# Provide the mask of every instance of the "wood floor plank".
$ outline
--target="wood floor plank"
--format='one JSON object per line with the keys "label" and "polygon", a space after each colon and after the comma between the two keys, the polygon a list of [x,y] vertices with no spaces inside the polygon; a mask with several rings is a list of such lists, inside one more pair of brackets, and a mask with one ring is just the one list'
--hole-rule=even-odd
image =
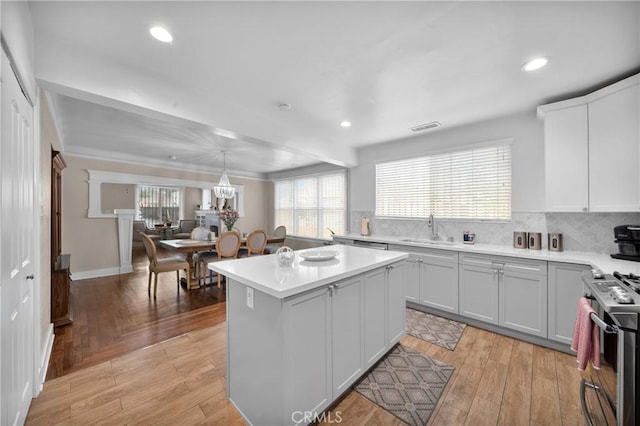
{"label": "wood floor plank", "polygon": [[500,410],[498,424],[507,426],[528,424],[530,420],[531,392],[533,356],[533,345],[522,341],[515,341],[512,350],[511,358],[505,386],[504,394]]}
{"label": "wood floor plank", "polygon": [[467,416],[467,412],[461,410],[447,403],[443,403],[440,408],[438,412],[433,414],[428,423],[428,426],[446,426],[463,425]]}
{"label": "wood floor plank", "polygon": [[488,359],[483,370],[482,376],[478,385],[477,394],[482,396],[484,400],[498,404],[498,408],[503,398],[504,390],[508,371],[503,364],[492,359]]}
{"label": "wood floor plank", "polygon": [[500,410],[500,404],[485,399],[479,396],[476,396],[465,419],[465,425],[471,425],[475,426],[479,425],[488,426],[497,424]]}

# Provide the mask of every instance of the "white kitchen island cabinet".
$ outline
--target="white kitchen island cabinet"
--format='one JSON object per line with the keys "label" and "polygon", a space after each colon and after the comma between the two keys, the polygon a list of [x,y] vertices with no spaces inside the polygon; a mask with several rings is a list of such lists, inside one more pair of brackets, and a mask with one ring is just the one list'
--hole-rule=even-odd
{"label": "white kitchen island cabinet", "polygon": [[338,254],[335,259],[317,262],[302,260],[298,255],[292,267],[279,267],[275,261],[275,255],[261,256],[211,263],[208,268],[227,276],[227,313],[228,343],[227,364],[228,398],[250,424],[297,424],[310,422],[351,387],[371,366],[385,355],[403,336],[405,327],[404,274],[405,253],[346,246],[302,250],[298,253],[320,250],[335,250]]}

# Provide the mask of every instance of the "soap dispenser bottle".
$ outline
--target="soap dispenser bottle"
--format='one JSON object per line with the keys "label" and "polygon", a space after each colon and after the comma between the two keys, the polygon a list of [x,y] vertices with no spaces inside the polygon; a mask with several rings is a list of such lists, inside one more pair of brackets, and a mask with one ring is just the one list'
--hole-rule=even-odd
{"label": "soap dispenser bottle", "polygon": [[364,216],[361,220],[361,235],[364,236],[369,236],[370,234],[370,229],[369,218],[365,217]]}

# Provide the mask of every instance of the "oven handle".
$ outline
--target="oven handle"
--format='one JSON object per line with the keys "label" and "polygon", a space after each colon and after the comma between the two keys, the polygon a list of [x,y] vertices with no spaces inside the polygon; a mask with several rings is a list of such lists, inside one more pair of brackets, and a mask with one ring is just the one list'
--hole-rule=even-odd
{"label": "oven handle", "polygon": [[600,328],[606,333],[611,334],[617,334],[619,329],[616,325],[612,324],[608,324],[599,317],[598,316],[594,311],[590,315],[591,320]]}

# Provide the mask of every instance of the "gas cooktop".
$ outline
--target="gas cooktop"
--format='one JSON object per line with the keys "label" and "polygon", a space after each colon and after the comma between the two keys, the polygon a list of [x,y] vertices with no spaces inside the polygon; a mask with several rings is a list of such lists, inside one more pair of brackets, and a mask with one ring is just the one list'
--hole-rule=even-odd
{"label": "gas cooktop", "polygon": [[609,313],[624,312],[633,312],[640,313],[640,277],[632,275],[623,275],[616,272],[613,275],[609,274],[602,274],[595,271],[586,271],[583,275],[583,281],[587,287],[591,296],[595,297],[603,310]]}

